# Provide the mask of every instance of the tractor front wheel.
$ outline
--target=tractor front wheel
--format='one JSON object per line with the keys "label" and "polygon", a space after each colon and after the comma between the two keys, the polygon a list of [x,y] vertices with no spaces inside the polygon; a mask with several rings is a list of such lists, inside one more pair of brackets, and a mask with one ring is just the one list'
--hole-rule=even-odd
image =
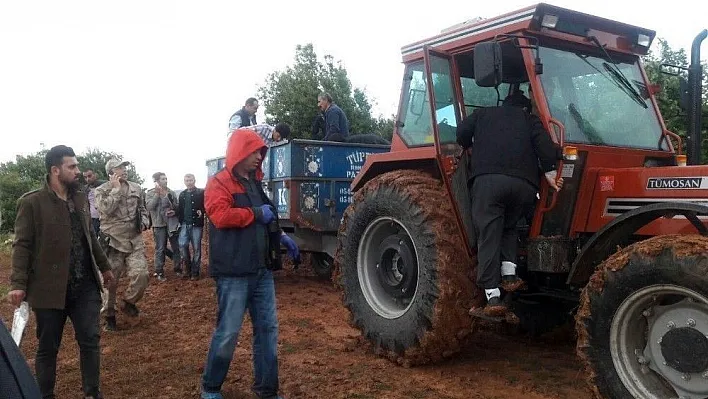
{"label": "tractor front wheel", "polygon": [[577,315],[578,353],[585,361],[596,397],[621,399],[708,398],[708,238],[700,236],[659,236],[632,245],[620,251],[604,262],[592,277],[581,298],[581,305]]}
{"label": "tractor front wheel", "polygon": [[403,364],[413,365],[436,361],[458,352],[472,327],[468,311],[479,291],[468,277],[474,264],[467,253],[454,215],[450,199],[440,181],[427,174],[415,171],[397,171],[384,174],[367,183],[355,196],[352,204],[345,213],[338,239],[338,248],[335,265],[344,294],[344,301],[352,316],[353,323],[374,346],[377,352]]}

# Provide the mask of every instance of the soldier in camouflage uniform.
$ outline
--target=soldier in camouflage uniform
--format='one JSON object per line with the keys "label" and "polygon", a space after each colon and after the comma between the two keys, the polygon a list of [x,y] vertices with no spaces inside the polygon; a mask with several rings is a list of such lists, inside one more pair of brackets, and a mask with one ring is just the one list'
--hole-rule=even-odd
{"label": "soldier in camouflage uniform", "polygon": [[96,203],[100,214],[101,232],[108,239],[106,254],[115,277],[104,294],[102,311],[105,315],[106,321],[106,330],[116,330],[116,294],[118,281],[126,272],[130,280],[129,285],[124,294],[121,310],[129,316],[137,317],[139,313],[136,303],[141,299],[148,285],[149,278],[147,262],[143,238],[141,233],[149,227],[149,217],[143,203],[142,189],[138,184],[128,181],[125,166],[130,163],[111,159],[105,164],[106,171],[110,180],[96,189]]}

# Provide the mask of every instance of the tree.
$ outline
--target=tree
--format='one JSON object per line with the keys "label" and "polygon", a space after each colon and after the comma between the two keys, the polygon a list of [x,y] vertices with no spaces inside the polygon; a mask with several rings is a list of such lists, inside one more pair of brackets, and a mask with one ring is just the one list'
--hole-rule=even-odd
{"label": "tree", "polygon": [[[685,147],[688,128],[688,118],[686,112],[680,108],[680,97],[679,78],[661,72],[661,65],[665,64],[688,67],[688,59],[686,51],[682,49],[674,50],[665,39],[659,39],[657,51],[652,50],[643,60],[649,81],[660,86],[661,90],[656,96],[659,107],[668,130],[675,132],[683,138]],[[708,66],[703,61],[703,129],[705,130],[708,125]],[[671,72],[677,72],[682,78],[687,79],[687,72],[683,70],[671,70]],[[703,161],[707,160],[708,148],[703,148]]]}
{"label": "tree", "polygon": [[[91,147],[86,153],[76,156],[81,170],[91,169],[98,175],[100,180],[107,180],[108,177],[105,171],[105,165],[109,159],[114,158],[122,161],[122,157],[119,153],[102,151]],[[128,180],[140,184],[144,183],[144,181],[137,172],[133,164],[131,164],[126,167],[126,171],[128,176]]]}
{"label": "tree", "polygon": [[[24,193],[43,187],[46,172],[45,163],[46,148],[28,156],[17,155],[15,161],[0,163],[0,221],[0,232],[8,232],[13,230],[16,216],[16,202]],[[110,158],[122,159],[122,155],[112,152],[105,152],[98,149],[90,149],[84,154],[77,155],[80,169],[92,168],[102,179],[106,180],[105,165]],[[143,180],[137,173],[133,165],[127,166],[128,179],[142,185]]]}
{"label": "tree", "polygon": [[349,121],[351,134],[368,133],[376,133],[390,138],[393,131],[382,130],[393,126],[393,121],[381,116],[377,118],[372,116],[373,104],[364,90],[353,87],[346,70],[340,62],[336,62],[331,55],[324,55],[324,62],[319,61],[312,44],[296,46],[294,64],[281,71],[276,71],[269,74],[264,84],[258,88],[259,96],[266,110],[266,121],[270,124],[282,122],[291,125],[293,138],[312,138],[311,129],[313,120],[319,111],[317,107],[317,95],[322,92],[329,93],[346,114]]}

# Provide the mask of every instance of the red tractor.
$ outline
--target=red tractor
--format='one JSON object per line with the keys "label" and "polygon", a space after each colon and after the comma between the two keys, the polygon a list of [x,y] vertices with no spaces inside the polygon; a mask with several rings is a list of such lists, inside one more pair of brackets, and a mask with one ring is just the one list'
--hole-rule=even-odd
{"label": "red tractor", "polygon": [[653,43],[654,31],[541,3],[491,19],[473,21],[401,49],[405,70],[397,121],[390,152],[370,155],[352,184],[353,201],[344,214],[338,236],[335,275],[354,323],[379,353],[404,364],[415,365],[450,358],[472,339],[480,320],[470,317],[469,308],[484,302],[475,282],[476,247],[467,182],[468,155],[456,144],[456,126],[476,107],[498,106],[500,99],[517,89],[527,93],[554,140],[564,148],[564,158],[558,169],[566,184],[559,193],[542,183],[535,208],[518,225],[520,233],[519,274],[528,284],[528,290],[506,295],[513,312],[498,322],[513,322],[539,333],[575,316],[578,339],[577,347],[598,398],[708,398],[708,241],[705,220],[708,216],[708,166],[700,165],[701,72],[699,47],[706,30],[694,40],[688,85],[691,125],[688,144],[688,167],[679,136],[666,129],[654,95],[657,89],[648,80],[640,59]]}

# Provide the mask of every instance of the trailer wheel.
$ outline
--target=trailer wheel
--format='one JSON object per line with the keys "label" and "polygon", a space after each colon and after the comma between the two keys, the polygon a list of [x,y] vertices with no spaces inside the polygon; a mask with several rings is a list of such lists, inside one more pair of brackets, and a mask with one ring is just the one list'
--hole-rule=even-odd
{"label": "trailer wheel", "polygon": [[326,280],[330,280],[332,275],[333,265],[333,258],[326,253],[312,253],[312,267],[317,277]]}
{"label": "trailer wheel", "polygon": [[708,238],[701,236],[679,236],[658,236],[632,245],[607,259],[594,274],[582,295],[580,308],[576,317],[576,328],[578,335],[577,353],[585,362],[592,388],[598,398],[630,399],[635,398],[653,399],[677,397],[682,398],[708,398]]}
{"label": "trailer wheel", "polygon": [[352,204],[346,211],[338,236],[338,247],[335,263],[339,283],[343,288],[344,302],[351,314],[353,323],[380,354],[406,366],[438,361],[459,351],[471,330],[471,321],[467,313],[475,298],[479,299],[478,290],[468,276],[475,264],[467,255],[448,196],[440,181],[420,171],[397,171],[384,174],[367,183],[355,196]]}

